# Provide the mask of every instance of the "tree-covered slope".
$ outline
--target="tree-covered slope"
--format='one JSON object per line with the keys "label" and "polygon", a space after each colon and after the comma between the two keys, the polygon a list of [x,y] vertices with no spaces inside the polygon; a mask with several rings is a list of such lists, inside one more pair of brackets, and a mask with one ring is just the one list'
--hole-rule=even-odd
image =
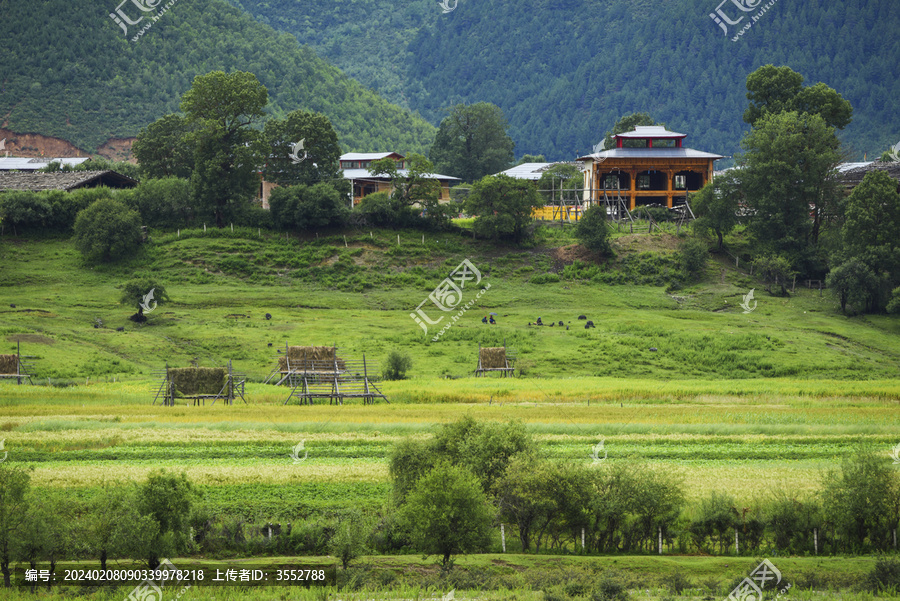
{"label": "tree-covered slope", "polygon": [[[129,28],[129,38],[109,16],[119,4],[116,0],[43,0],[39,2],[0,0],[0,126],[21,133],[32,132],[58,137],[91,151],[109,138],[131,136],[161,115],[177,111],[181,95],[189,88],[194,77],[215,70],[253,72],[270,91],[269,113],[279,116],[298,108],[322,112],[332,120],[345,151],[395,150],[402,152],[427,150],[435,129],[420,117],[391,104],[335,68],[291,36],[278,33],[222,0],[181,0],[170,7],[136,42],[130,40],[149,19]],[[129,3],[122,9],[135,20],[140,13]]]}
{"label": "tree-covered slope", "polygon": [[[528,4],[485,0],[461,0],[455,10],[444,15],[437,1],[422,0],[396,5],[367,0],[339,3],[322,0],[230,0],[274,27],[293,33],[329,60],[395,102],[404,103],[436,123],[445,115],[443,109],[458,102],[488,101],[501,106],[509,120],[517,154],[540,153],[559,160],[590,149],[621,115],[643,110],[671,128],[689,134],[689,145],[729,156],[737,151],[742,132],[748,128],[740,119],[746,106],[746,76],[764,64],[787,65],[804,75],[808,84],[823,81],[853,103],[854,120],[841,135],[854,156],[878,154],[900,138],[900,114],[895,109],[900,93],[895,67],[900,56],[900,13],[894,0],[777,1],[734,43],[708,16],[717,9],[718,0],[544,0]],[[742,14],[729,2],[723,9],[732,19]],[[762,6],[767,3],[749,0],[744,4]],[[757,11],[746,13],[744,25]],[[731,27],[732,38],[740,27]]]}

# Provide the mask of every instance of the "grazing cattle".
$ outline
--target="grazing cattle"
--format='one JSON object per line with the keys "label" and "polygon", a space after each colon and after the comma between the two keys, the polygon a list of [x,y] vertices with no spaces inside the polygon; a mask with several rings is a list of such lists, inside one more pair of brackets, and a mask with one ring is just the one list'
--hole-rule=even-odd
{"label": "grazing cattle", "polygon": [[272,316],[270,313],[266,313],[265,315],[265,319],[267,320],[271,320]]}
{"label": "grazing cattle", "polygon": [[585,315],[579,315],[577,319],[580,320],[585,320],[587,319]]}
{"label": "grazing cattle", "polygon": [[594,328],[595,328],[593,321],[589,320],[588,320],[585,325],[585,329]]}
{"label": "grazing cattle", "polygon": [[125,328],[123,327],[118,327],[117,326],[116,331],[120,332],[124,332]]}

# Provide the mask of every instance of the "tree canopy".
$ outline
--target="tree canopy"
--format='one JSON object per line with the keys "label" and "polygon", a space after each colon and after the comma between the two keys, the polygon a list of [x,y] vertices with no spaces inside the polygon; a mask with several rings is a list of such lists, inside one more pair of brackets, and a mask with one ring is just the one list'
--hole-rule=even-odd
{"label": "tree canopy", "polygon": [[460,178],[467,182],[473,182],[483,177],[506,169],[512,164],[514,144],[507,132],[508,124],[501,108],[484,101],[470,105],[458,104],[451,109],[449,115],[442,120],[429,154],[439,172]]}
{"label": "tree canopy", "polygon": [[751,102],[743,116],[745,122],[755,125],[766,115],[792,111],[821,116],[828,126],[841,130],[850,123],[852,115],[852,105],[833,89],[821,82],[809,87],[802,87],[804,77],[787,66],[776,67],[770,64],[759,68],[747,77],[747,99]]}

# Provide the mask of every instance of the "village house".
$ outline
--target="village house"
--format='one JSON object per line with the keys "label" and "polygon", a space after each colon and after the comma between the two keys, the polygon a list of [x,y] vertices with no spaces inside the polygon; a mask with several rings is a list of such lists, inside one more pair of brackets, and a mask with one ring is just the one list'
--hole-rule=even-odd
{"label": "village house", "polygon": [[[352,192],[352,206],[357,206],[366,195],[378,192],[391,193],[393,187],[390,177],[383,175],[372,175],[369,169],[373,162],[389,157],[398,163],[398,175],[403,176],[408,174],[404,155],[394,152],[384,152],[380,153],[348,153],[341,156],[339,162],[343,177],[351,182]],[[441,187],[441,193],[438,202],[445,203],[450,201],[450,186],[460,182],[460,178],[433,173],[424,175],[425,178],[439,180]]]}
{"label": "village house", "polygon": [[616,147],[577,158],[584,175],[585,201],[610,203],[622,199],[629,211],[644,205],[664,206],[670,208],[683,205],[689,192],[697,191],[713,178],[715,160],[724,156],[683,147],[684,134],[670,131],[660,126],[637,126],[633,131],[614,135]]}

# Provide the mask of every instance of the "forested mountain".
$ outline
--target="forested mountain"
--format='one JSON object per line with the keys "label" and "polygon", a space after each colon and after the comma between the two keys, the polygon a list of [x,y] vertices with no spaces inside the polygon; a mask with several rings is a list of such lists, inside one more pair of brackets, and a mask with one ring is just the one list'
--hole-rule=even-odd
{"label": "forested mountain", "polygon": [[[137,25],[129,26],[128,38],[110,16],[119,6],[134,21],[142,14],[135,4],[118,0],[0,0],[0,126],[18,133],[32,132],[62,138],[90,152],[111,137],[131,136],[162,115],[177,111],[180,99],[196,75],[215,70],[253,72],[269,90],[269,113],[278,117],[299,108],[321,112],[331,119],[345,151],[395,150],[402,152],[427,150],[435,133],[434,128],[420,117],[391,104],[336,69],[288,34],[279,34],[223,0],[176,0],[155,23],[150,18],[164,8],[162,0],[143,0],[146,6],[156,7]],[[148,23],[153,26],[134,42],[132,38]]]}
{"label": "forested mountain", "polygon": [[620,115],[643,110],[676,131],[688,133],[691,146],[732,156],[747,125],[740,120],[746,105],[745,76],[764,64],[787,65],[804,76],[808,85],[821,81],[836,89],[854,105],[853,121],[841,135],[853,158],[877,155],[900,138],[900,81],[896,76],[900,47],[900,11],[895,0],[777,0],[736,42],[731,39],[768,2],[744,0],[742,4],[759,9],[742,14],[730,1],[721,8],[732,19],[745,15],[741,26],[729,27],[729,36],[708,16],[720,6],[718,0],[550,0],[525,3],[494,0],[463,0],[447,14],[435,0],[417,0],[400,4],[366,0],[335,2],[327,0],[229,0],[274,27],[294,34],[332,62],[394,102],[405,104],[437,124],[446,113],[442,109],[459,102],[491,101],[505,110],[518,155],[540,152],[553,159],[570,158],[598,143]]}

